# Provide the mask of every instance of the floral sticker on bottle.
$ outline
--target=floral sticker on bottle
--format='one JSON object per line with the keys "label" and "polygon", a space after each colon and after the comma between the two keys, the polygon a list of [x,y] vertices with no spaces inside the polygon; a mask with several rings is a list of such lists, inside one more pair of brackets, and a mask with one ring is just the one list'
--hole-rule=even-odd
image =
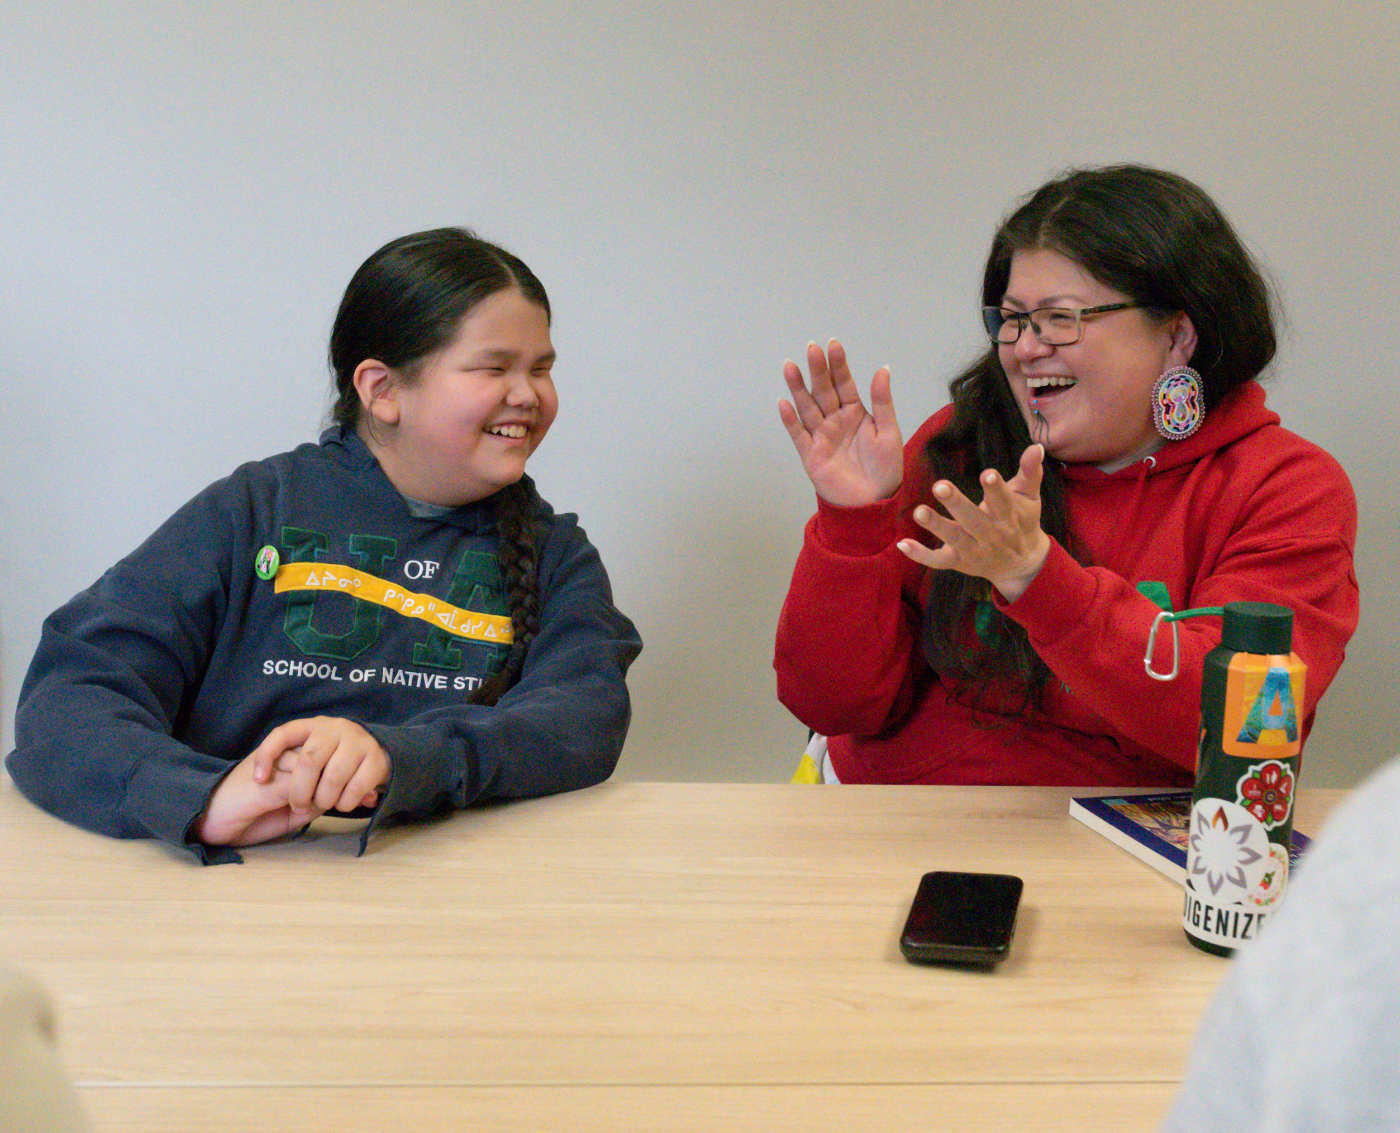
{"label": "floral sticker on bottle", "polygon": [[1249,810],[1222,799],[1205,798],[1193,805],[1189,829],[1187,872],[1187,885],[1220,904],[1240,902],[1259,886],[1272,863],[1269,840],[1263,826]]}
{"label": "floral sticker on bottle", "polygon": [[1268,831],[1288,822],[1291,814],[1296,779],[1293,769],[1286,763],[1276,760],[1269,760],[1251,766],[1239,780],[1237,786],[1237,803],[1248,810]]}
{"label": "floral sticker on bottle", "polygon": [[1269,852],[1273,864],[1246,899],[1247,903],[1258,908],[1269,908],[1278,902],[1286,888],[1290,867],[1288,851],[1279,843],[1271,842]]}

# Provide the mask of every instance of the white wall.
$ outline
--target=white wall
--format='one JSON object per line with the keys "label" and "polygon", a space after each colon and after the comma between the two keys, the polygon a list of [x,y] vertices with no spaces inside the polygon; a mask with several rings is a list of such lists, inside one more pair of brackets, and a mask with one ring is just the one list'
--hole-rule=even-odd
{"label": "white wall", "polygon": [[1360,494],[1363,622],[1310,745],[1309,781],[1345,785],[1399,748],[1400,709],[1388,679],[1399,667],[1392,473],[1400,415],[1394,350],[1399,9],[1391,4],[1121,2],[1032,7],[1019,3],[452,3],[9,0],[0,23],[0,462],[0,635],[3,639],[3,748],[9,747],[14,700],[43,616],[130,548],[189,495],[236,464],[314,436],[325,409],[324,343],[339,294],[357,263],[384,240],[421,227],[463,222],[518,252],[545,280],[555,305],[562,415],[533,468],[546,497],[582,515],[648,645],[634,672],[635,726],[620,773],[635,778],[782,779],[791,769],[804,732],[772,699],[771,636],[811,496],[776,417],[781,362],[812,338],[841,335],[862,372],[890,362],[905,433],[942,403],[947,377],[978,348],[977,281],[990,232],[1011,201],[1066,165],[1132,159],[1180,170],[1213,193],[1273,274],[1289,317],[1270,398],[1290,426],[1338,455]]}

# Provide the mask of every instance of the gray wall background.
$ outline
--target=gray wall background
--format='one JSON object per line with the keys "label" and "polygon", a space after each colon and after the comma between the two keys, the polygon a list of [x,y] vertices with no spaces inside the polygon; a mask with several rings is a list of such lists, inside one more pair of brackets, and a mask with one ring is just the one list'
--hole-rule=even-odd
{"label": "gray wall background", "polygon": [[520,253],[544,279],[555,305],[562,415],[531,469],[549,499],[581,514],[648,646],[634,670],[635,726],[619,773],[632,778],[779,780],[789,775],[805,733],[773,700],[771,636],[812,496],[776,416],[781,363],[812,339],[841,336],[863,377],[889,362],[905,435],[945,400],[946,379],[978,348],[977,280],[990,232],[1013,200],[1065,166],[1135,159],[1182,171],[1214,195],[1271,272],[1288,317],[1269,397],[1288,425],[1336,454],[1360,495],[1363,622],[1309,744],[1308,781],[1346,786],[1399,748],[1400,710],[1388,677],[1399,669],[1393,473],[1400,414],[1395,356],[1400,8],[1388,3],[1091,4],[767,2],[565,3],[9,0],[0,19],[0,462],[0,635],[4,749],[10,746],[14,700],[44,615],[121,556],[195,491],[240,463],[315,436],[326,407],[325,341],[338,297],[357,263],[386,239],[422,227],[463,222]]}

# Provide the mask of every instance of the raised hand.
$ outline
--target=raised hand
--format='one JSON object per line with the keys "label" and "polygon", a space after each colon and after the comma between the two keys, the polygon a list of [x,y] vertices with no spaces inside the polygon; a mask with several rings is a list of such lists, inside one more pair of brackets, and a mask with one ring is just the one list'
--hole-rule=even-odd
{"label": "raised hand", "polygon": [[809,390],[800,367],[790,360],[784,365],[784,377],[792,399],[779,402],[779,414],[818,496],[832,505],[849,507],[862,506],[893,496],[902,482],[903,446],[891,397],[889,368],[881,368],[872,376],[869,412],[861,401],[841,343],[831,339],[825,352],[813,342],[807,346],[807,360],[811,378]]}
{"label": "raised hand", "polygon": [[1040,493],[1045,449],[1037,443],[1023,452],[1016,475],[1008,482],[992,469],[982,472],[983,501],[976,505],[946,479],[934,483],[933,496],[943,510],[925,505],[915,508],[914,520],[939,540],[939,546],[931,547],[911,539],[900,540],[898,547],[907,557],[933,569],[949,569],[988,579],[1008,603],[1018,599],[1042,567],[1051,542],[1040,526]]}

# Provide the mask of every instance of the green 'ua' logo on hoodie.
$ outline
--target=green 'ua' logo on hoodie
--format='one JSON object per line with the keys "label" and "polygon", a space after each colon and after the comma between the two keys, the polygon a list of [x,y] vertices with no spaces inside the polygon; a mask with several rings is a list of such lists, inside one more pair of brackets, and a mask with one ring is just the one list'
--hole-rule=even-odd
{"label": "green 'ua' logo on hoodie", "polygon": [[[287,594],[282,631],[303,655],[346,661],[358,656],[378,643],[387,610],[382,606],[346,595],[353,604],[349,628],[337,633],[325,627],[326,610],[316,608],[322,594],[295,592]],[[497,557],[486,552],[466,551],[460,558],[445,597],[446,602],[483,614],[508,616]],[[428,626],[424,639],[413,644],[413,664],[454,671],[463,668],[462,643],[445,630]],[[356,568],[384,580],[397,552],[397,540],[383,536],[353,534],[348,538],[350,555]],[[281,531],[285,562],[324,561],[330,541],[325,533],[288,526]],[[495,670],[506,647],[485,645],[497,655],[488,669]]]}

